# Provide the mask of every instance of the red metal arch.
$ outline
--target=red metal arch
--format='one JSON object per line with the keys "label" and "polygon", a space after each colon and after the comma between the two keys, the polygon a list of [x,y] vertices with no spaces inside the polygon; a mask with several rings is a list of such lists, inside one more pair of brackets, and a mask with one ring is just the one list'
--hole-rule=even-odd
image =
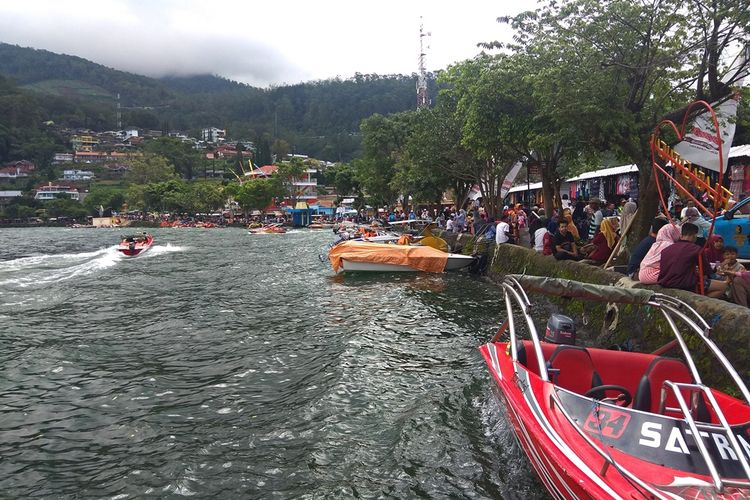
{"label": "red metal arch", "polygon": [[[711,115],[715,130],[718,145],[719,165],[719,175],[717,185],[721,186],[723,182],[724,169],[723,152],[723,141],[721,135],[717,116],[714,109],[708,102],[701,100],[690,103],[679,129],[672,120],[663,120],[655,127],[651,137],[650,143],[652,166],[652,174],[656,183],[662,208],[669,221],[673,223],[659,180],[660,174],[670,181],[682,193],[694,201],[696,205],[703,213],[713,215],[706,243],[700,255],[704,252],[713,233],[715,221],[718,214],[722,198],[724,193],[718,191],[709,185],[705,186],[714,204],[711,211],[676,179],[657,162],[657,158],[664,156],[659,154],[659,139],[661,128],[666,125],[672,129],[678,137],[678,141],[683,139],[688,121],[694,108],[698,106],[704,107]],[[703,279],[699,279],[699,287],[701,295],[705,293]],[[699,273],[703,277],[702,260],[699,258]],[[675,173],[678,168],[675,164]]]}

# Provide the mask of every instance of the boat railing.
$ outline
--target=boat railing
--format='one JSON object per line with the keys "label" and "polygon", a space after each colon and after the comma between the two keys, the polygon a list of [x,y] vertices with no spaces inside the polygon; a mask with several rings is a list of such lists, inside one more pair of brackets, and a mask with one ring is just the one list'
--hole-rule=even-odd
{"label": "boat railing", "polygon": [[619,287],[590,284],[555,278],[519,275],[507,275],[501,284],[506,308],[512,360],[517,361],[518,341],[513,303],[522,312],[536,355],[540,378],[545,381],[550,381],[541,346],[541,341],[531,315],[532,305],[527,294],[525,287],[540,293],[562,297],[579,298],[583,300],[651,306],[661,311],[670,328],[675,339],[673,342],[679,345],[695,383],[702,384],[702,379],[690,350],[678,326],[678,321],[699,338],[721,364],[734,382],[746,403],[750,405],[750,392],[741,377],[710,337],[711,327],[696,310],[680,299],[642,289],[630,289]]}
{"label": "boat railing", "polygon": [[[604,302],[627,303],[654,307],[662,312],[686,360],[695,382],[688,384],[665,381],[662,389],[660,410],[684,415],[684,419],[696,440],[697,445],[710,473],[715,488],[721,492],[725,486],[750,487],[750,467],[737,439],[711,390],[703,384],[690,351],[678,327],[678,321],[699,337],[732,377],[746,401],[750,405],[750,393],[743,381],[723,354],[709,337],[711,328],[695,309],[677,298],[641,290],[634,290],[631,298],[627,289],[617,288],[609,297],[606,291],[617,287],[599,287],[595,290],[585,287],[581,290],[575,290],[576,282],[551,278],[529,278],[538,280],[531,290],[556,296],[573,297]],[[510,353],[513,360],[518,361],[518,339],[514,312],[519,308],[524,317],[536,356],[540,379],[549,382],[549,374],[543,354],[540,338],[531,315],[532,304],[522,283],[527,284],[529,277],[508,275],[501,284],[507,313],[508,334],[511,347]],[[614,459],[608,451],[591,437],[567,411],[558,394],[554,390],[550,397],[550,404],[555,405],[574,430],[606,462],[599,473],[604,477],[610,465],[625,478],[657,498],[664,499],[671,498],[643,481]],[[719,432],[725,435],[733,452],[738,456],[748,481],[721,477],[709,453],[701,431]],[[690,411],[697,408],[698,395],[703,395],[712,407],[719,424],[696,422]],[[665,408],[667,388],[674,392],[679,408]],[[692,403],[689,407],[681,390],[685,390],[693,393]]]}
{"label": "boat railing", "polygon": [[671,500],[673,497],[668,497],[642,480],[636,475],[619,463],[604,449],[591,438],[579,425],[577,421],[572,418],[565,408],[557,393],[553,391],[550,398],[552,404],[556,405],[559,410],[570,425],[589,446],[605,460],[605,464],[599,472],[601,476],[605,476],[610,465],[621,474],[625,478],[645,490],[656,498],[664,500]]}
{"label": "boat railing", "polygon": [[504,297],[506,308],[509,334],[511,346],[511,355],[513,360],[517,362],[518,344],[516,333],[516,328],[511,297],[521,309],[524,315],[538,363],[539,373],[540,378],[544,381],[549,381],[546,363],[543,354],[539,337],[532,317],[530,313],[531,303],[525,291],[517,279],[512,276],[507,276],[502,285],[504,292]]}
{"label": "boat railing", "polygon": [[[701,455],[708,469],[715,487],[721,493],[725,485],[740,487],[750,487],[750,466],[740,445],[733,431],[712,392],[709,388],[701,384],[691,384],[666,381],[662,385],[659,408],[661,413],[668,412],[673,412],[681,414],[688,425]],[[705,437],[701,431],[706,432],[720,433],[724,435],[741,464],[747,480],[740,480],[721,477],[705,443]],[[682,391],[691,393],[691,399],[697,403],[697,397],[704,396],[713,410],[719,423],[711,423],[697,422],[693,416],[693,411],[698,405],[692,403],[689,407]],[[679,407],[666,407],[667,394],[670,389],[676,400]]]}

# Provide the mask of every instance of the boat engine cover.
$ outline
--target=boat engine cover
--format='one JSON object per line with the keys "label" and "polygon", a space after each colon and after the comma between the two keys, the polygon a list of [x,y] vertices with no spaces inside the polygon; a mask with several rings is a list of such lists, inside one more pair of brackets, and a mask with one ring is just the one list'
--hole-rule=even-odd
{"label": "boat engine cover", "polygon": [[562,314],[555,313],[551,315],[548,320],[544,338],[544,340],[550,343],[576,345],[576,331],[575,324],[572,318]]}

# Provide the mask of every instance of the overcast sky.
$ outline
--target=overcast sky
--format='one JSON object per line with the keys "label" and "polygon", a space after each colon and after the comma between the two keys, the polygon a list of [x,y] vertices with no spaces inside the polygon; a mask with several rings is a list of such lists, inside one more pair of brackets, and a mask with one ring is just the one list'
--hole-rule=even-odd
{"label": "overcast sky", "polygon": [[452,63],[472,57],[478,53],[477,43],[495,40],[510,41],[511,32],[507,27],[496,22],[497,17],[535,8],[536,0],[494,1],[327,0],[309,1],[273,0],[260,2],[236,0],[213,2],[205,0],[29,0],[0,2],[0,41],[78,56],[114,68],[150,76],[202,74],[211,73],[261,87],[336,77],[347,78],[357,73],[410,74],[417,71],[420,15],[429,33],[426,65],[428,71],[445,68]]}

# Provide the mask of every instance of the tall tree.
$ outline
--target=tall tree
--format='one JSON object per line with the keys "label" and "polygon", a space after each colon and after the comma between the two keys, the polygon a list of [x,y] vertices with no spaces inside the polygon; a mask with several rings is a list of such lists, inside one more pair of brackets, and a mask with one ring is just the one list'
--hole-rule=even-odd
{"label": "tall tree", "polygon": [[737,0],[715,0],[711,2],[666,0],[635,2],[620,0],[568,0],[560,2],[549,2],[536,10],[507,19],[516,29],[516,44],[507,48],[527,54],[541,63],[547,85],[543,87],[542,112],[556,127],[575,130],[603,149],[607,147],[639,166],[640,190],[637,229],[644,235],[657,209],[658,197],[650,163],[649,138],[654,127],[665,118],[680,122],[684,117],[688,103],[697,98],[715,102],[729,95],[737,74],[722,82],[720,76],[728,69],[721,64],[731,50],[746,42],[750,33],[750,12],[744,2]]}
{"label": "tall tree", "polygon": [[498,211],[500,188],[505,177],[514,163],[520,159],[520,153],[498,129],[499,125],[518,111],[514,110],[515,103],[504,95],[497,93],[494,88],[497,83],[497,73],[492,71],[492,59],[487,56],[479,56],[474,59],[465,61],[449,68],[441,78],[450,85],[456,103],[455,116],[461,127],[461,143],[477,160],[476,180],[480,185],[483,195],[483,200],[488,207],[490,214],[496,215]]}
{"label": "tall tree", "polygon": [[[399,113],[387,116],[376,114],[364,120],[361,125],[363,144],[363,154],[357,165],[358,170],[357,177],[370,203],[374,206],[392,205],[396,200],[398,193],[391,182],[395,175],[395,166],[400,149],[407,141],[411,117],[411,113]],[[404,210],[408,204],[408,193],[402,193],[404,197]]]}
{"label": "tall tree", "polygon": [[145,184],[170,180],[176,177],[174,166],[164,157],[153,155],[146,155],[141,159],[133,160],[130,164],[130,169],[127,177],[129,181],[135,184]]}
{"label": "tall tree", "polygon": [[146,151],[152,154],[161,156],[167,159],[184,178],[190,180],[194,177],[194,173],[201,161],[201,154],[195,149],[191,143],[184,142],[178,138],[168,137],[162,137],[148,142],[146,146]]}
{"label": "tall tree", "polygon": [[281,162],[275,175],[283,187],[283,191],[290,199],[292,208],[296,207],[297,200],[303,190],[298,186],[294,184],[301,180],[307,168],[305,164],[301,158],[293,158],[289,161]]}

